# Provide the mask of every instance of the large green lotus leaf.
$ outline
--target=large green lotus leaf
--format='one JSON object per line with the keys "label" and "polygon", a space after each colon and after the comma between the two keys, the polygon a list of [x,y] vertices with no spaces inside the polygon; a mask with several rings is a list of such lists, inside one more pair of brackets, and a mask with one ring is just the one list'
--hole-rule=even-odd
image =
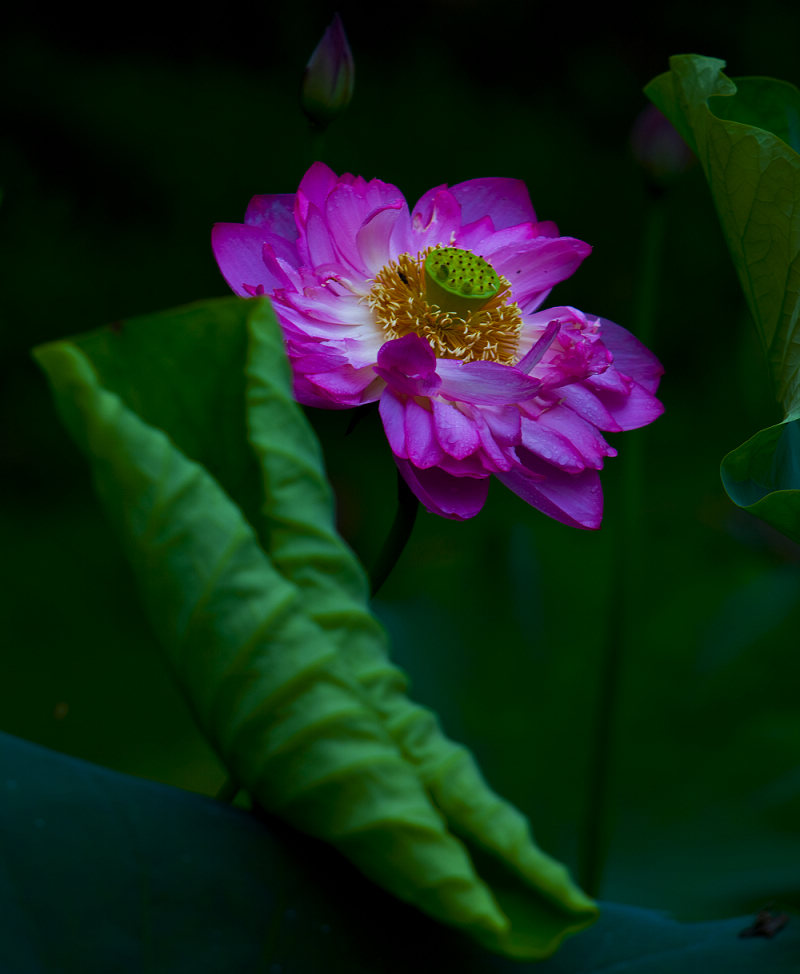
{"label": "large green lotus leaf", "polygon": [[[402,694],[403,679],[387,660],[383,632],[365,608],[362,570],[332,529],[332,504],[322,473],[318,447],[290,395],[289,374],[277,324],[267,303],[231,300],[140,320],[37,351],[66,423],[91,463],[97,489],[122,539],[154,627],[202,728],[233,774],[262,804],[306,831],[333,842],[375,880],[441,919],[463,926],[494,949],[528,957],[548,955],[566,935],[594,920],[597,910],[570,882],[563,869],[533,846],[525,820],[488,790],[468,753],[442,737],[432,715],[410,705]],[[254,504],[253,465],[243,428],[244,360],[248,322],[253,333],[248,372],[248,417],[265,480],[263,514]],[[497,855],[479,878],[466,850],[447,825]],[[167,361],[154,365],[164,333],[169,333]]]}
{"label": "large green lotus leaf", "polygon": [[269,817],[261,820],[208,798],[121,774],[0,734],[3,801],[0,817],[0,969],[17,974],[140,974],[143,970],[183,974],[303,974],[319,970],[331,974],[405,974],[412,970],[455,970],[463,974],[507,974],[530,971],[539,974],[703,974],[710,970],[749,974],[795,972],[800,946],[800,927],[794,919],[773,939],[737,937],[754,922],[752,917],[699,924],[678,924],[663,914],[607,903],[596,926],[565,944],[553,960],[528,965],[492,955],[371,886],[334,851],[297,834]]}
{"label": "large green lotus leaf", "polygon": [[389,662],[385,634],[367,607],[368,584],[360,565],[335,531],[331,490],[324,476],[318,442],[300,410],[290,409],[290,378],[278,331],[261,317],[250,319],[251,347],[247,371],[248,420],[251,440],[262,464],[265,490],[265,515],[271,555],[278,569],[305,594],[311,617],[335,640],[340,652],[406,759],[414,765],[450,827],[470,845],[474,860],[480,857],[482,875],[493,875],[492,890],[513,924],[506,948],[524,957],[538,950],[542,929],[550,929],[555,937],[566,915],[573,930],[582,927],[594,913],[593,905],[572,882],[565,868],[540,850],[532,840],[529,824],[522,814],[489,788],[470,752],[443,735],[435,714],[406,698],[404,674]]}
{"label": "large green lotus leaf", "polygon": [[[723,61],[695,56],[671,57],[669,72],[656,78],[644,91],[676,125],[696,151],[702,165],[749,308],[765,349],[776,394],[783,408],[787,429],[781,431],[776,427],[760,432],[722,460],[722,477],[732,500],[790,534],[800,517],[797,439],[791,431],[800,411],[800,147],[800,92],[792,85],[766,78],[729,79],[722,73]],[[771,458],[767,454],[773,447],[779,452]]]}

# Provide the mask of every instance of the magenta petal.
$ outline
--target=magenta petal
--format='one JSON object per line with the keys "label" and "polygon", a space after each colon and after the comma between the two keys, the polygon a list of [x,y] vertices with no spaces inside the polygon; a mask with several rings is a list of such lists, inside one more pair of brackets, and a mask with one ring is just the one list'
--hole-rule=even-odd
{"label": "magenta petal", "polygon": [[381,348],[378,354],[378,364],[385,369],[400,369],[405,375],[413,376],[428,377],[436,371],[436,357],[429,343],[416,334],[410,334],[387,342]]}
{"label": "magenta petal", "polygon": [[288,261],[279,257],[272,246],[266,243],[262,247],[262,259],[268,273],[276,283],[277,289],[287,289],[295,292],[300,282],[296,270],[296,254],[293,260]]}
{"label": "magenta petal", "polygon": [[601,469],[605,457],[613,457],[617,455],[617,450],[608,445],[599,430],[591,423],[583,419],[567,406],[562,404],[545,410],[534,420],[539,428],[553,430],[564,436],[582,457],[584,466]]}
{"label": "magenta petal", "polygon": [[599,528],[602,520],[603,499],[599,476],[595,470],[586,470],[578,474],[567,474],[527,455],[525,466],[521,465],[508,473],[497,472],[497,478],[527,503],[553,519],[570,526],[593,530]]}
{"label": "magenta petal", "polygon": [[581,263],[591,252],[590,245],[578,239],[567,237],[548,238],[543,236],[518,245],[510,245],[488,255],[493,267],[510,281],[514,298],[524,313],[532,310],[554,286],[572,275]]}
{"label": "magenta petal", "polygon": [[294,216],[295,194],[271,194],[255,196],[251,199],[246,212],[244,222],[248,225],[264,227],[279,236],[291,241],[297,240],[298,232]]}
{"label": "magenta petal", "polygon": [[405,419],[405,412],[404,403],[389,389],[385,389],[380,399],[379,406],[379,412],[390,447],[395,456],[403,459],[407,458]]}
{"label": "magenta petal", "polygon": [[[326,200],[325,221],[337,252],[355,269],[366,276],[373,276],[381,265],[374,268],[365,264],[358,241],[359,230],[378,212],[387,207],[394,209],[406,208],[405,200],[396,187],[374,180],[368,184],[361,185],[348,183],[343,178]],[[389,259],[389,250],[387,246],[383,253],[383,264]]]}
{"label": "magenta petal", "polygon": [[521,428],[522,442],[523,447],[548,463],[571,474],[580,473],[586,466],[580,453],[560,431],[549,429],[540,425],[537,420],[533,420],[526,417],[522,422]]}
{"label": "magenta petal", "polygon": [[514,402],[520,402],[535,396],[542,386],[539,380],[525,374],[514,367],[488,361],[463,362],[451,359],[440,359],[437,363],[437,371],[442,381],[440,395],[446,399],[491,405],[503,405]]}
{"label": "magenta petal", "polygon": [[355,406],[374,400],[376,396],[364,393],[369,389],[375,378],[372,366],[356,368],[348,364],[340,365],[335,370],[331,371],[315,373],[309,377],[315,386],[322,390],[323,394],[329,395],[331,400],[343,406]]}
{"label": "magenta petal", "polygon": [[432,413],[413,399],[408,399],[405,403],[405,416],[404,420],[407,455],[408,460],[418,468],[427,469],[439,463],[442,458],[442,451],[434,434]]}
{"label": "magenta petal", "polygon": [[536,218],[527,188],[523,181],[510,178],[487,177],[467,181],[455,185],[449,189],[461,206],[462,224],[468,224],[488,214],[496,230],[522,223],[535,222]]}
{"label": "magenta petal", "polygon": [[349,364],[344,356],[333,350],[319,346],[319,350],[310,352],[303,349],[301,353],[292,355],[292,368],[302,374],[311,374],[329,372],[341,366]]}
{"label": "magenta petal", "polygon": [[529,374],[540,361],[547,351],[558,333],[560,328],[559,322],[554,320],[549,322],[541,336],[533,345],[529,352],[518,362],[516,367],[524,373]]}
{"label": "magenta petal", "polygon": [[310,382],[306,376],[294,372],[293,379],[293,390],[294,398],[301,404],[318,408],[331,409],[340,409],[351,408],[352,404],[331,400],[323,391]]}
{"label": "magenta petal", "polygon": [[461,225],[461,212],[459,204],[446,187],[438,187],[423,195],[414,208],[412,215],[412,228],[416,249],[420,250],[427,246],[449,245]]}
{"label": "magenta petal", "polygon": [[396,457],[395,461],[399,470],[414,494],[429,512],[452,519],[465,520],[473,517],[480,512],[488,495],[489,477],[478,478],[453,476],[436,467],[426,470],[417,469],[407,461]]}
{"label": "magenta petal", "polygon": [[620,326],[604,318],[600,319],[602,341],[613,354],[615,368],[633,379],[649,393],[655,393],[658,387],[663,368],[656,356],[628,331]]}
{"label": "magenta petal", "polygon": [[531,247],[535,242],[537,247],[542,245],[542,240],[537,240],[536,226],[532,223],[520,223],[500,230],[496,230],[484,242],[478,251],[495,266],[503,257],[498,255],[506,255],[510,253],[524,253],[525,249]]}
{"label": "magenta petal", "polygon": [[438,465],[441,470],[453,476],[471,478],[484,478],[495,472],[496,465],[490,460],[487,464],[486,457],[481,450],[460,460],[443,453],[442,462]]}
{"label": "magenta petal", "polygon": [[411,334],[384,343],[378,353],[375,371],[393,389],[399,394],[410,395],[432,396],[441,385],[441,380],[436,372],[437,362],[434,352],[428,342],[415,334]]}
{"label": "magenta petal", "polygon": [[[285,278],[277,276],[268,269],[263,259],[263,255],[266,233],[262,228],[237,224],[221,223],[213,225],[211,242],[214,256],[227,283],[235,293],[243,297],[249,297],[256,293],[270,293],[277,288],[285,286]],[[263,287],[263,292],[258,291],[259,286]]]}
{"label": "magenta petal", "polygon": [[382,207],[369,216],[357,233],[356,240],[361,262],[372,277],[395,256],[391,251],[390,243],[395,225],[403,216],[407,216],[405,201],[400,200]]}
{"label": "magenta petal", "polygon": [[451,403],[436,397],[432,402],[435,431],[438,442],[443,450],[452,457],[461,460],[473,453],[480,447],[480,437],[474,422]]}
{"label": "magenta petal", "polygon": [[308,259],[312,267],[321,271],[329,266],[334,267],[339,263],[339,255],[335,247],[326,221],[322,213],[314,204],[309,206],[306,224],[305,240],[307,247]]}
{"label": "magenta petal", "polygon": [[[613,418],[619,430],[632,430],[649,424],[662,415],[664,408],[662,403],[637,383],[633,383],[628,393],[624,395],[602,389],[593,390],[608,412]],[[590,378],[585,385],[593,385]]]}
{"label": "magenta petal", "polygon": [[318,209],[323,209],[327,198],[337,183],[337,176],[324,162],[314,162],[301,180],[295,200],[295,214],[300,223],[305,223],[307,216],[309,204],[315,204]]}
{"label": "magenta petal", "polygon": [[557,225],[552,221],[541,221],[536,223],[535,230],[537,236],[554,237],[559,236],[559,231]]}
{"label": "magenta petal", "polygon": [[480,219],[463,227],[458,232],[454,244],[457,247],[478,252],[485,248],[488,238],[495,233],[492,221],[487,215]]}
{"label": "magenta petal", "polygon": [[499,470],[509,470],[516,463],[516,459],[512,460],[503,447],[508,445],[507,439],[502,439],[510,432],[517,444],[519,441],[520,414],[518,409],[503,410],[504,413],[512,413],[516,415],[516,435],[512,423],[510,427],[507,422],[501,421],[499,425],[500,429],[499,433],[489,425],[488,419],[493,417],[489,410],[470,408],[470,415],[481,441],[481,457],[484,469],[489,470],[493,473]]}
{"label": "magenta petal", "polygon": [[575,382],[561,387],[558,391],[560,401],[568,406],[580,416],[600,430],[612,432],[620,432],[621,428],[599,397],[589,388],[588,383]]}

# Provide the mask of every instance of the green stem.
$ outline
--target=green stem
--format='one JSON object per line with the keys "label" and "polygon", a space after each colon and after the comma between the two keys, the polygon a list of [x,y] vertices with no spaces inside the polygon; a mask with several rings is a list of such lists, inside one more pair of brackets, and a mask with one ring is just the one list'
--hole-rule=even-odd
{"label": "green stem", "polygon": [[[632,609],[642,600],[642,569],[644,562],[643,474],[644,466],[643,439],[639,430],[628,433],[620,461],[621,471],[620,511],[617,519],[619,526],[609,600],[609,613],[602,651],[592,753],[589,769],[588,796],[580,855],[579,876],[582,887],[592,898],[599,895],[613,827],[612,779],[618,732],[618,711],[620,699],[620,686],[627,654],[633,643],[631,620]],[[650,344],[656,316],[659,273],[666,215],[665,199],[653,196],[648,202],[642,241],[641,260],[634,299],[634,334],[646,345]]]}
{"label": "green stem", "polygon": [[326,128],[322,127],[316,123],[309,121],[308,153],[307,168],[315,162],[319,161],[326,162]]}
{"label": "green stem", "polygon": [[371,596],[375,596],[382,586],[397,563],[412,533],[419,506],[419,502],[398,470],[397,478],[398,492],[398,505],[396,515],[389,533],[371,574]]}

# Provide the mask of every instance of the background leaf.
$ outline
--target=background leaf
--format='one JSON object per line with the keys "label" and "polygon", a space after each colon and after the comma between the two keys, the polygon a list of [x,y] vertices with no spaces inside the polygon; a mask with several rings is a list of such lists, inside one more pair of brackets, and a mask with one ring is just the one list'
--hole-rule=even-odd
{"label": "background leaf", "polygon": [[733,82],[722,73],[723,61],[695,56],[671,57],[669,73],[659,76],[645,89],[649,97],[676,124],[698,154],[716,206],[724,234],[750,310],[765,349],[777,397],[783,407],[785,425],[762,430],[722,461],[722,479],[731,499],[796,540],[800,535],[800,475],[800,442],[794,433],[794,423],[800,411],[800,154],[800,93],[793,85],[767,78],[747,78]]}
{"label": "background leaf", "polygon": [[743,91],[722,73],[723,61],[691,55],[670,58],[671,72],[654,79],[645,92],[684,133],[700,159],[743,290],[766,351],[778,395],[787,414],[797,407],[800,384],[800,315],[800,157],[797,150],[800,131],[800,92],[792,85],[770,79],[743,79]]}
{"label": "background leaf", "polygon": [[760,431],[724,458],[721,469],[723,483],[731,499],[740,506],[771,524],[795,542],[800,544],[800,425],[800,419],[787,418],[781,423]]}
{"label": "background leaf", "polygon": [[0,899],[0,968],[16,974],[90,974],[155,972],[213,974],[223,971],[300,974],[319,969],[336,974],[404,974],[413,969],[457,970],[466,974],[509,974],[531,970],[543,974],[671,974],[677,969],[690,974],[722,969],[733,974],[794,971],[800,945],[800,929],[794,917],[775,939],[739,939],[738,932],[752,924],[752,917],[684,926],[659,913],[607,903],[596,927],[567,943],[553,960],[537,964],[516,963],[489,954],[375,888],[335,852],[269,818],[260,820],[207,798],[119,774],[0,734],[3,801],[0,805]]}

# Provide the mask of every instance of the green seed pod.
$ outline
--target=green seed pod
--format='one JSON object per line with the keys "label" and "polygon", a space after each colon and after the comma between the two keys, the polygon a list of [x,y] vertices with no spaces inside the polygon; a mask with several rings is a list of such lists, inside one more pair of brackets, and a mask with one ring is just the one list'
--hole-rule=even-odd
{"label": "green seed pod", "polygon": [[462,316],[470,312],[479,310],[502,289],[502,281],[489,263],[484,258],[469,251],[451,247],[441,247],[433,249],[424,261],[426,297],[429,303],[437,305],[443,310]]}

